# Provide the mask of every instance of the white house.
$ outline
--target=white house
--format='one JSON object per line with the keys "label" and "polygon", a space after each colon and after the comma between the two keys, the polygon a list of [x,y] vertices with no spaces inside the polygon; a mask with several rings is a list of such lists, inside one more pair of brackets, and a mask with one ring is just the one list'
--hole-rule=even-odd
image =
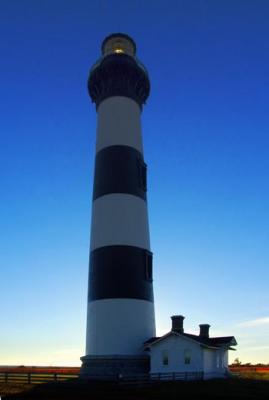
{"label": "white house", "polygon": [[177,372],[191,373],[195,372],[200,374],[205,379],[220,378],[228,376],[228,350],[235,350],[230,347],[238,344],[233,336],[225,337],[209,337],[209,324],[200,324],[200,334],[196,335],[184,333],[183,324],[184,317],[180,315],[170,317],[172,320],[172,328],[170,332],[161,337],[152,338],[145,342],[145,349],[150,352],[150,362],[151,364],[150,373],[179,373]]}

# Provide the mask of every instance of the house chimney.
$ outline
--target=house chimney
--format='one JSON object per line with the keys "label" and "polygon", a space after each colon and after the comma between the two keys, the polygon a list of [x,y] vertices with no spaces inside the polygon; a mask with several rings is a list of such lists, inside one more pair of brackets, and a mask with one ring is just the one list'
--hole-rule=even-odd
{"label": "house chimney", "polygon": [[185,317],[181,315],[173,315],[175,316],[171,316],[172,322],[172,328],[171,330],[178,333],[183,333],[184,331],[183,325],[183,321]]}
{"label": "house chimney", "polygon": [[199,335],[200,337],[209,338],[209,331],[210,325],[208,324],[201,324],[199,325],[200,329],[200,333]]}

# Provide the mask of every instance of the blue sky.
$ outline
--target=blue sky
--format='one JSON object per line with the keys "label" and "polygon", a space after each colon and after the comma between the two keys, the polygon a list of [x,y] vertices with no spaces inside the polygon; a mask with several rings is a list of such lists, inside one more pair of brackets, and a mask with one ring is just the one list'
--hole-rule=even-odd
{"label": "blue sky", "polygon": [[245,362],[269,362],[269,326],[268,263],[269,191],[268,122],[269,3],[265,0],[122,1],[49,0],[45,2],[8,0],[1,2],[0,24],[1,134],[0,161],[1,193],[1,247],[0,256],[1,278],[0,304],[1,320],[0,343],[0,364],[55,365],[78,365],[85,350],[86,309],[89,239],[96,119],[96,113],[87,93],[86,84],[89,68],[100,55],[100,46],[104,37],[113,32],[126,32],[137,42],[138,56],[148,69],[152,87],[150,97],[142,115],[145,159],[148,165],[149,192],[148,196],[152,249],[154,253],[154,284],[158,335],[170,330],[170,315],[177,313],[185,315],[185,330],[197,333],[199,323],[211,323],[211,335],[235,335],[239,343],[237,352],[230,355],[231,362],[236,356]]}

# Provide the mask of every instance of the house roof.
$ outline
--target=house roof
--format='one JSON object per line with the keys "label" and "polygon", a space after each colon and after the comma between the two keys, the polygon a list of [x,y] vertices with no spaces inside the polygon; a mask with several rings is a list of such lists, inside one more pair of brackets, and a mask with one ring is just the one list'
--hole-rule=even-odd
{"label": "house roof", "polygon": [[232,345],[237,345],[237,343],[234,337],[233,336],[221,337],[214,337],[210,338],[204,337],[197,335],[185,333],[180,333],[173,331],[171,331],[166,334],[160,337],[153,337],[143,343],[146,347],[150,347],[158,342],[163,340],[172,335],[178,336],[182,336],[188,339],[190,339],[204,346],[217,349],[218,348],[226,346],[228,347]]}
{"label": "house roof", "polygon": [[159,337],[153,337],[144,342],[144,344],[150,344],[158,340],[159,339],[161,338]]}

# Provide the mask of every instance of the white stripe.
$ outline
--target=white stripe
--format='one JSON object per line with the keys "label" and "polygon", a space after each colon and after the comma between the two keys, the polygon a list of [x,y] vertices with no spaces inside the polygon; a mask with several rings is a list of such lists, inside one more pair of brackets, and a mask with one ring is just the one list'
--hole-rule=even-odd
{"label": "white stripe", "polygon": [[133,100],[129,98],[121,96],[114,96],[102,101],[98,109],[97,132],[96,152],[108,146],[119,145],[124,145],[133,147],[142,153],[143,152],[140,115],[141,111],[137,103]]}
{"label": "white stripe", "polygon": [[88,310],[86,348],[86,355],[128,355],[143,354],[143,342],[156,335],[155,334],[154,304],[145,300],[129,299],[104,299],[88,303]]}
{"label": "white stripe", "polygon": [[144,200],[136,196],[121,193],[119,194],[110,194],[98,198],[93,202],[92,213],[91,238],[91,250],[93,250],[100,247],[114,245],[125,245],[134,246],[150,250],[149,229],[148,221],[147,204]]}

